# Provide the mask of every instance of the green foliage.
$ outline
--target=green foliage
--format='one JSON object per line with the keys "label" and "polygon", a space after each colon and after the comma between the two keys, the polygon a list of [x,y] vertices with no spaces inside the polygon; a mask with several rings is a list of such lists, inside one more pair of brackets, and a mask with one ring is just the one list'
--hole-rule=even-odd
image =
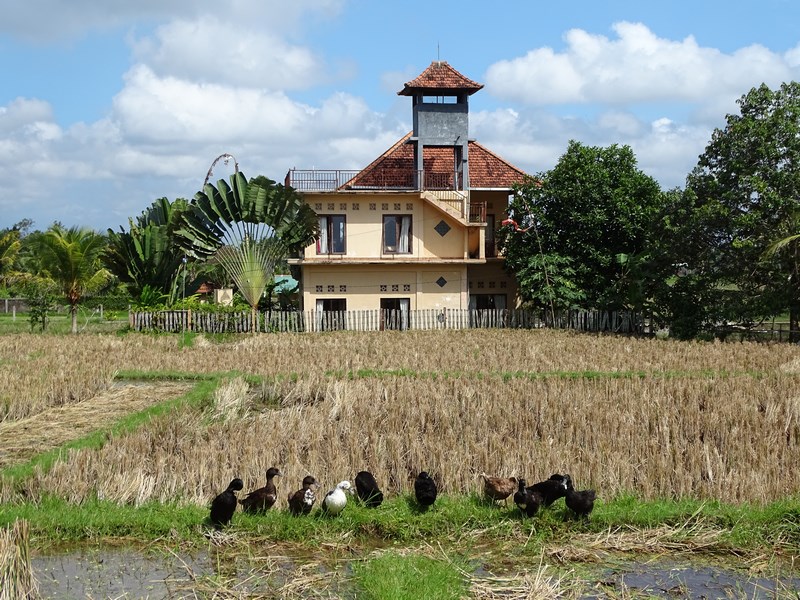
{"label": "green foliage", "polygon": [[576,272],[572,265],[573,261],[570,257],[557,254],[534,254],[529,257],[527,264],[522,265],[515,274],[519,284],[522,289],[528,290],[527,301],[537,307],[545,307],[555,310],[577,308],[586,297],[585,293],[578,286],[575,280]]}
{"label": "green foliage", "polygon": [[364,593],[363,597],[375,600],[416,600],[420,598],[433,598],[445,600],[451,598],[455,600],[465,597],[467,589],[466,582],[460,572],[452,563],[415,554],[402,554],[394,552],[388,552],[363,562],[355,563],[353,568],[356,581]]}
{"label": "green foliage", "polygon": [[176,238],[187,254],[198,259],[212,258],[223,267],[251,307],[254,331],[258,303],[268,283],[272,280],[276,265],[285,259],[288,253],[298,251],[315,240],[318,234],[318,221],[316,215],[294,189],[278,184],[262,175],[249,180],[239,171],[230,176],[230,186],[223,180],[219,180],[216,187],[208,182],[196,195],[186,211],[180,215]]}
{"label": "green foliage", "polygon": [[135,304],[135,309],[153,309],[165,307],[169,304],[169,295],[160,290],[147,284],[144,284],[139,291],[139,296],[138,300]]}
{"label": "green foliage", "polygon": [[24,296],[29,310],[28,314],[31,332],[38,327],[43,333],[47,328],[49,312],[53,311],[59,298],[57,284],[51,279],[22,274],[17,279],[17,284]]}
{"label": "green foliage", "polygon": [[82,296],[96,293],[107,287],[112,280],[112,274],[102,266],[101,258],[106,246],[106,238],[89,229],[77,227],[68,228],[55,224],[37,238],[32,248],[35,254],[35,275],[54,281],[69,305],[72,318],[72,332],[77,334],[77,309]]}
{"label": "green foliage", "polygon": [[791,322],[796,323],[800,317],[800,282],[797,276],[800,253],[784,252],[764,255],[773,243],[798,233],[793,227],[800,204],[800,82],[783,83],[776,91],[763,84],[738,99],[740,114],[727,115],[724,129],[717,129],[687,181],[687,189],[696,199],[697,213],[688,215],[693,233],[686,238],[699,247],[688,268],[701,273],[709,289],[736,290],[735,294],[718,293],[714,299],[718,312],[745,322],[756,322],[789,309]]}
{"label": "green foliage", "polygon": [[[184,251],[175,243],[173,232],[180,215],[189,206],[185,199],[177,199],[172,203],[166,198],[159,198],[135,220],[129,218],[129,232],[121,228],[119,232],[108,229],[108,246],[104,258],[105,263],[111,272],[123,282],[129,284],[129,288],[133,296],[139,298],[139,302],[150,302],[150,299],[141,300],[140,296],[145,293],[149,295],[154,290],[165,296],[168,304],[173,303],[181,293],[185,271],[183,267]],[[193,278],[189,283],[194,285]],[[145,286],[149,291],[145,292]]]}
{"label": "green foliage", "polygon": [[547,306],[552,299],[553,306],[571,307],[578,301],[588,308],[620,309],[640,304],[647,295],[641,287],[641,283],[628,277],[617,258],[620,254],[643,259],[648,246],[648,234],[662,201],[662,194],[656,181],[639,170],[632,150],[628,146],[590,147],[571,141],[566,152],[552,170],[530,179],[518,189],[509,211],[523,231],[505,227],[500,233],[508,270],[523,276],[521,291],[524,299],[535,305]]}
{"label": "green foliage", "polygon": [[247,238],[258,240],[269,238],[279,241],[288,253],[298,251],[314,241],[318,234],[318,220],[313,210],[302,201],[302,197],[292,188],[281,185],[263,176],[254,177],[248,181],[242,172],[238,172],[230,176],[230,185],[223,180],[219,180],[216,187],[208,183],[197,193],[186,211],[181,214],[175,234],[178,242],[190,256],[202,259],[215,255],[220,248],[226,245],[237,245]]}
{"label": "green foliage", "polygon": [[20,232],[14,228],[9,230],[0,231],[0,282],[3,282],[8,273],[10,273],[16,261],[19,252],[21,248]]}

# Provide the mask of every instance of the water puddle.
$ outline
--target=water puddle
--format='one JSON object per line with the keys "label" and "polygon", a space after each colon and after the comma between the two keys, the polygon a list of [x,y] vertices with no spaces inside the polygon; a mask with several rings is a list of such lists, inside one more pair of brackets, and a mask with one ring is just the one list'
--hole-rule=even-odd
{"label": "water puddle", "polygon": [[[32,557],[32,564],[42,598],[113,599],[146,598],[151,600],[204,597],[319,597],[322,591],[326,597],[357,598],[349,578],[349,560],[343,556],[325,563],[305,555],[289,556],[277,548],[255,549],[246,555],[214,547],[192,554],[176,554],[166,550],[152,551],[105,546],[98,548],[83,548]],[[735,569],[693,561],[682,562],[660,559],[640,562],[620,562],[598,570],[595,580],[586,580],[575,588],[574,582],[562,581],[570,590],[569,597],[579,597],[584,600],[605,600],[621,598],[741,599],[754,600],[800,599],[800,577],[773,578],[749,575]],[[479,568],[477,578],[482,578]]]}
{"label": "water puddle", "polygon": [[177,554],[165,550],[148,552],[130,548],[103,547],[79,549],[32,557],[32,566],[42,598],[85,599],[113,598],[118,599],[146,598],[150,600],[207,597],[306,597],[305,590],[317,592],[321,586],[342,598],[356,598],[342,585],[344,580],[337,571],[314,561],[284,555],[264,556],[233,554],[230,549],[202,551],[192,554]]}
{"label": "water puddle", "polygon": [[[800,598],[800,577],[785,577],[771,578],[751,575],[732,569],[689,562],[681,562],[666,560],[660,560],[655,562],[639,563],[631,563],[608,570],[600,586],[614,592],[613,598],[618,597],[618,592],[637,593],[649,598],[665,598],[774,600],[778,598]],[[608,597],[603,595],[594,595],[586,598],[603,598]]]}

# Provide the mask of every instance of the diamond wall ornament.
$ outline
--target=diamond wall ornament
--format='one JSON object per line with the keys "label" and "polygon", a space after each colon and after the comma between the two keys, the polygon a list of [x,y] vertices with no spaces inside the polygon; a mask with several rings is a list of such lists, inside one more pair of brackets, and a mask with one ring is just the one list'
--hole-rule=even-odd
{"label": "diamond wall ornament", "polygon": [[434,229],[443,237],[449,232],[451,228],[445,221],[441,220],[435,227]]}
{"label": "diamond wall ornament", "polygon": [[447,283],[447,280],[443,277],[441,277],[437,279],[435,283],[440,287],[444,287]]}

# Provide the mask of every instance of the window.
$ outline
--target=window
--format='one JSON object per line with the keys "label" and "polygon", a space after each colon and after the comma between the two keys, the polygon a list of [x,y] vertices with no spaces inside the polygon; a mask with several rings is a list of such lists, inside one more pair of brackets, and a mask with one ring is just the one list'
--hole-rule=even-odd
{"label": "window", "polygon": [[345,215],[320,215],[319,220],[320,236],[317,242],[317,254],[343,254],[346,252],[345,239]]}
{"label": "window", "polygon": [[383,251],[386,253],[411,253],[411,215],[384,215],[383,220]]}
{"label": "window", "polygon": [[380,298],[381,317],[380,326],[380,330],[404,330],[408,329],[409,323],[410,298]]}
{"label": "window", "polygon": [[507,316],[506,305],[507,307],[507,298],[505,294],[471,294],[469,298],[469,305],[470,327],[503,327],[507,326],[506,320]]}
{"label": "window", "polygon": [[469,310],[498,310],[506,308],[506,301],[507,299],[505,294],[472,294],[469,298]]}
{"label": "window", "polygon": [[316,299],[316,325],[318,331],[343,330],[347,328],[346,317],[346,299],[340,298],[333,298],[329,299]]}

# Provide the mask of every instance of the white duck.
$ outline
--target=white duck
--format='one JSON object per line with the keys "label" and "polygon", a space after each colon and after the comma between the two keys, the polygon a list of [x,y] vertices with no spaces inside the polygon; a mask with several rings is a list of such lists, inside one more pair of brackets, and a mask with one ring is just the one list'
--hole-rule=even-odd
{"label": "white duck", "polygon": [[336,487],[327,493],[322,502],[322,509],[326,512],[332,515],[338,515],[345,507],[347,503],[347,496],[346,492],[352,494],[352,487],[349,481],[344,480],[338,483]]}

